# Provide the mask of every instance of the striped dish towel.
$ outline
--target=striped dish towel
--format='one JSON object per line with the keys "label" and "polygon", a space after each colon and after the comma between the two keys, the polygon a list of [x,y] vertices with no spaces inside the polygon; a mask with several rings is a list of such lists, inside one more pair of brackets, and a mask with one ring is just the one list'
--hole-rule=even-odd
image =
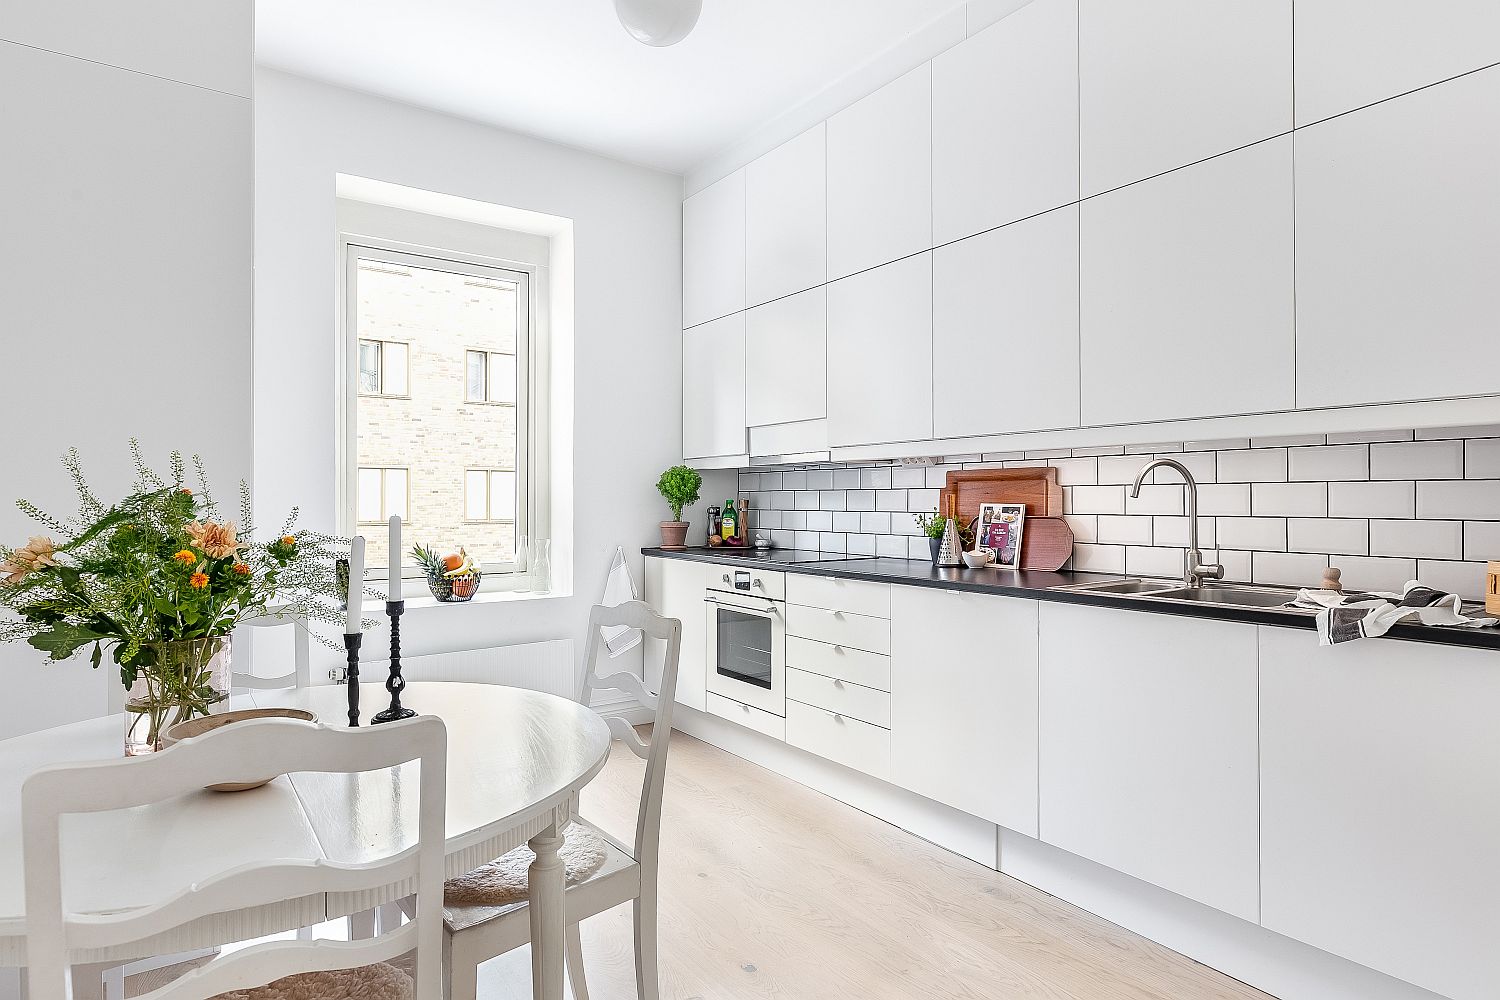
{"label": "striped dish towel", "polygon": [[1470,628],[1489,627],[1498,624],[1495,618],[1465,615],[1461,600],[1457,595],[1422,586],[1418,581],[1409,581],[1401,594],[1377,592],[1346,592],[1306,589],[1301,590],[1291,606],[1318,610],[1317,623],[1320,645],[1331,645],[1384,635],[1395,623],[1410,622],[1429,626]]}

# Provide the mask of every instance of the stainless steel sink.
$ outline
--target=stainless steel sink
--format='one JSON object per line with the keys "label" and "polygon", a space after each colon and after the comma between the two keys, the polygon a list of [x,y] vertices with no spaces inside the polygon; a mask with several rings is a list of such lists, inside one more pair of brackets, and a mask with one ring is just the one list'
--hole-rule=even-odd
{"label": "stainless steel sink", "polygon": [[1266,589],[1205,585],[1198,587],[1167,590],[1151,594],[1155,598],[1225,606],[1257,608],[1280,608],[1295,597],[1295,592]]}
{"label": "stainless steel sink", "polygon": [[1071,591],[1123,595],[1137,595],[1152,594],[1170,590],[1179,585],[1175,581],[1153,580],[1131,578],[1103,583],[1072,585],[1056,588]]}

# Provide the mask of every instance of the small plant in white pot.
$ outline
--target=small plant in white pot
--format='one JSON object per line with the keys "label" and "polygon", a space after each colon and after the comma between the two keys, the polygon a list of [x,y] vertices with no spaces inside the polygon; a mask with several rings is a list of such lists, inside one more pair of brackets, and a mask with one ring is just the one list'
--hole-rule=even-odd
{"label": "small plant in white pot", "polygon": [[662,549],[684,549],[689,522],[682,520],[683,509],[699,501],[702,476],[695,470],[682,464],[668,469],[660,477],[656,487],[671,508],[674,520],[660,522]]}

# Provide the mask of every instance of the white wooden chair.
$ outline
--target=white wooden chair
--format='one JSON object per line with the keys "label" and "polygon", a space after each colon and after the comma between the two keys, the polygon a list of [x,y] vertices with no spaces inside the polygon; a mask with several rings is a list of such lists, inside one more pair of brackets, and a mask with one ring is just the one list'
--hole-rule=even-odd
{"label": "white wooden chair", "polygon": [[269,677],[252,673],[249,669],[231,669],[231,684],[234,689],[262,690],[306,687],[310,682],[311,641],[308,622],[305,616],[292,613],[281,607],[273,607],[267,615],[242,623],[240,632],[248,647],[241,663],[248,667],[253,665],[258,636],[269,629],[291,627],[293,631],[293,670],[287,673]]}
{"label": "white wooden chair", "polygon": [[[608,718],[610,729],[629,749],[647,762],[633,846],[628,847],[579,819],[568,830],[583,830],[605,841],[606,857],[591,874],[566,886],[566,964],[575,1000],[588,1000],[578,921],[631,900],[634,905],[635,957],[639,1000],[658,1000],[657,912],[660,821],[679,653],[681,622],[661,617],[640,601],[629,601],[612,608],[594,607],[590,617],[581,702],[587,705],[593,689],[606,688],[625,691],[656,712],[651,739],[645,742],[623,718]],[[526,900],[501,905],[446,907],[443,939],[445,967],[450,978],[448,997],[459,1000],[476,996],[478,965],[527,943],[531,935]],[[600,629],[621,624],[639,629],[647,636],[666,641],[659,695],[652,695],[637,676],[621,672],[595,677],[596,660],[604,639]]]}
{"label": "white wooden chair", "polygon": [[[67,1000],[71,995],[69,956],[78,950],[123,948],[199,919],[311,895],[369,891],[396,885],[416,886],[415,919],[391,933],[368,941],[277,941],[259,944],[216,959],[147,994],[143,1000],[203,1000],[233,991],[255,998],[268,984],[295,975],[344,972],[346,985],[358,990],[396,971],[384,963],[416,951],[414,1000],[441,1000],[441,923],[446,777],[446,728],[437,717],[421,717],[372,729],[344,730],[284,719],[241,722],[183,742],[150,757],[47,767],[27,778],[22,793],[29,1000]],[[201,790],[207,784],[258,780],[270,771],[352,773],[397,766],[410,761],[420,761],[418,841],[390,858],[363,864],[344,864],[313,857],[243,865],[181,889],[163,901],[117,914],[72,914],[64,909],[60,818],[66,814],[110,811],[146,805]]]}

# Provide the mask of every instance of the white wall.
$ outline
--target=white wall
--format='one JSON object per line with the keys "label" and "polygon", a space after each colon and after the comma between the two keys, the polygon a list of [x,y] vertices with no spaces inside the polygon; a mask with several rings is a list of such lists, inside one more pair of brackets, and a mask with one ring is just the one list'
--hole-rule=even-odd
{"label": "white wall", "polygon": [[[4,472],[0,474],[0,537],[13,546],[44,532],[10,503],[19,494],[60,516],[76,512],[76,498],[58,457],[75,445],[101,498],[122,498],[132,482],[127,440],[139,436],[152,463],[164,468],[171,449],[203,453],[221,498],[235,504],[235,482],[252,472],[250,0],[217,3],[209,24],[198,0],[151,0],[152,16],[128,18],[105,6],[62,0],[54,3],[10,5],[0,30],[0,119],[5,151],[0,157],[0,365],[6,421]],[[85,656],[54,665],[22,643],[0,647],[6,695],[0,702],[0,739],[103,714],[119,684],[117,671],[107,665],[94,672]]]}
{"label": "white wall", "polygon": [[[573,440],[571,455],[554,455],[557,469],[566,470],[571,457],[573,479],[574,595],[564,598],[411,609],[403,620],[404,647],[416,654],[582,635],[589,608],[599,597],[615,544],[624,544],[638,574],[641,545],[654,544],[665,509],[653,486],[661,470],[679,460],[681,450],[680,289],[680,178],[432,112],[263,69],[256,73],[256,497],[264,518],[300,504],[307,526],[331,527],[335,520],[335,177],[342,173],[573,220],[574,239]],[[705,496],[728,495],[734,475],[727,472]],[[370,637],[365,647],[380,650],[385,637]]]}

